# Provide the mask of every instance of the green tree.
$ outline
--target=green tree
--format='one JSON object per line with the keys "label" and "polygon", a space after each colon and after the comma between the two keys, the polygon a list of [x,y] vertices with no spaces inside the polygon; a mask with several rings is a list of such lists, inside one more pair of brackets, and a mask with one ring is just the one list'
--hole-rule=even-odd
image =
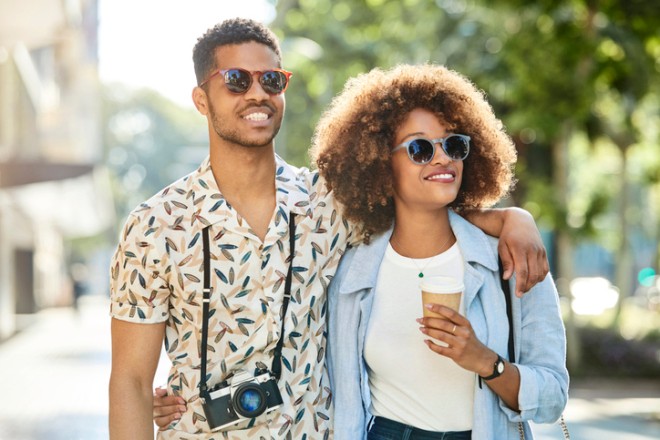
{"label": "green tree", "polygon": [[194,110],[181,107],[154,91],[148,89],[130,90],[119,85],[113,85],[104,87],[103,117],[104,121],[104,144],[106,152],[106,161],[114,176],[113,189],[119,220],[123,221],[128,213],[139,204],[173,181],[192,171],[208,152],[205,125]]}

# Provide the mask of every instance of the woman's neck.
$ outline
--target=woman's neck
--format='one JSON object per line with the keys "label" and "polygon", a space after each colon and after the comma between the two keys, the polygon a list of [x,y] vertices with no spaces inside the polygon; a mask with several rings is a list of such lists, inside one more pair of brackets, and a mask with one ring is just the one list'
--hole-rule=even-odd
{"label": "woman's neck", "polygon": [[413,258],[428,258],[439,254],[450,248],[455,243],[455,238],[449,222],[447,207],[439,210],[420,212],[401,212],[397,210],[393,233],[390,242],[396,252],[406,257]]}

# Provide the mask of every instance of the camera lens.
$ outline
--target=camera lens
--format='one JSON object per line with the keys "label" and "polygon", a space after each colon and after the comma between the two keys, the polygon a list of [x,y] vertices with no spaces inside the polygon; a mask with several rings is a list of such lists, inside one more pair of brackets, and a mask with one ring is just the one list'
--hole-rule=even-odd
{"label": "camera lens", "polygon": [[232,400],[233,406],[236,412],[243,417],[248,418],[256,417],[263,413],[266,408],[266,396],[259,386],[253,383],[247,383],[239,386],[234,393]]}

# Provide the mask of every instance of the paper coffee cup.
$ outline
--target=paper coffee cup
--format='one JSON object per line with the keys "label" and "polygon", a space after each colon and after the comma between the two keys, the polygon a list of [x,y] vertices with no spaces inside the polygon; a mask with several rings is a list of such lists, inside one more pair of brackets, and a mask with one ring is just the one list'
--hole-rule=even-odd
{"label": "paper coffee cup", "polygon": [[427,309],[425,305],[430,303],[442,305],[450,308],[454,310],[459,311],[460,302],[464,287],[462,280],[450,277],[435,276],[426,278],[420,283],[420,287],[422,295],[423,317],[433,317],[446,318]]}

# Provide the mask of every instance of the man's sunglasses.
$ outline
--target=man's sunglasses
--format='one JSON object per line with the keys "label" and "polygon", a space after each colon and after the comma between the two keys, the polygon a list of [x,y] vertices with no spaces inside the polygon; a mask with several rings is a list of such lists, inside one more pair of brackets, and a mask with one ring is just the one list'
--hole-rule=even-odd
{"label": "man's sunglasses", "polygon": [[272,95],[278,95],[284,92],[288,85],[292,73],[281,69],[273,69],[265,71],[250,71],[239,68],[230,68],[216,71],[198,85],[201,87],[217,75],[222,75],[225,85],[230,92],[237,94],[242,94],[247,92],[252,85],[254,75],[258,75],[258,79],[264,91]]}
{"label": "man's sunglasses", "polygon": [[425,138],[416,138],[405,142],[393,148],[392,153],[405,147],[411,161],[417,164],[422,165],[426,164],[432,161],[436,151],[435,144],[440,143],[446,155],[453,160],[463,160],[469,155],[470,136],[459,134],[450,134],[444,138],[430,140]]}

